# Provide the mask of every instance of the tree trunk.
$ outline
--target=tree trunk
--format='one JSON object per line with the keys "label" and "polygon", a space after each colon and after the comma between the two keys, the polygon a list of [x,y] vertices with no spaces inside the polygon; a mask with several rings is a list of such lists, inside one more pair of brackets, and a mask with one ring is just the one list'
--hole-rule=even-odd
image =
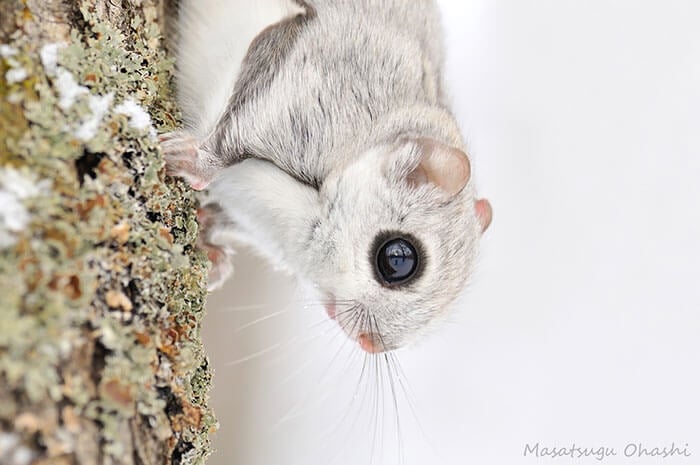
{"label": "tree trunk", "polygon": [[166,178],[155,133],[174,129],[178,119],[171,92],[172,63],[162,39],[167,7],[162,0],[0,0],[0,309],[0,464],[119,464],[134,465],[203,463],[209,452],[209,435],[217,424],[207,404],[211,373],[199,337],[205,297],[207,260],[195,247],[197,228],[195,198],[182,182]]}

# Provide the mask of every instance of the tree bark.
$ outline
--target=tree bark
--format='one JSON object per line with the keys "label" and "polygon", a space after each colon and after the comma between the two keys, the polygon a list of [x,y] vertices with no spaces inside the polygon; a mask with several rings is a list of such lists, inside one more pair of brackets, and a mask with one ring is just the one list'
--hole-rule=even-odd
{"label": "tree bark", "polygon": [[155,134],[176,128],[179,117],[171,95],[172,65],[162,37],[169,8],[162,0],[0,0],[0,309],[0,463],[12,465],[44,464],[79,465],[106,464],[146,465],[203,463],[209,452],[209,435],[217,425],[207,403],[211,374],[199,337],[206,291],[207,259],[194,247],[198,230],[195,198],[182,182],[165,178],[162,159]]}

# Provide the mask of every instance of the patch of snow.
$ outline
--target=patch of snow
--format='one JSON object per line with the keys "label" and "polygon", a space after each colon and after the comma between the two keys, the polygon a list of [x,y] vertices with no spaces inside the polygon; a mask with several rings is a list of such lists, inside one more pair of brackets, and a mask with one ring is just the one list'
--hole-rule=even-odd
{"label": "patch of snow", "polygon": [[8,103],[13,104],[20,104],[22,101],[22,94],[18,92],[14,92],[14,93],[9,94],[6,99]]}
{"label": "patch of snow", "polygon": [[36,452],[24,445],[20,444],[20,437],[16,434],[12,433],[0,432],[0,463],[10,465],[29,465],[36,457]]}
{"label": "patch of snow", "polygon": [[20,171],[8,166],[0,167],[0,190],[10,192],[15,196],[22,200],[38,196],[47,192],[50,187],[50,180],[38,181],[35,176]]}
{"label": "patch of snow", "polygon": [[85,87],[78,84],[72,74],[68,71],[62,68],[57,68],[57,77],[55,81],[55,86],[59,95],[59,107],[63,110],[68,110],[75,102],[78,96],[89,93],[89,90]]}
{"label": "patch of snow", "polygon": [[84,120],[74,133],[77,138],[84,142],[88,141],[95,136],[102,120],[112,104],[113,97],[113,93],[111,92],[103,96],[95,95],[89,95],[88,105],[92,113],[88,119]]}
{"label": "patch of snow", "polygon": [[19,437],[15,434],[9,434],[4,432],[0,432],[0,458],[8,453],[10,449],[14,449],[19,442]]}
{"label": "patch of snow", "polygon": [[18,232],[24,229],[29,219],[29,215],[25,208],[18,198],[7,192],[0,191],[0,202],[3,206],[3,208],[0,212],[0,224],[3,228],[13,232]]}
{"label": "patch of snow", "polygon": [[22,68],[14,68],[7,71],[5,75],[5,80],[6,78],[7,83],[11,84],[23,81],[27,78],[28,74],[26,70]]}
{"label": "patch of snow", "polygon": [[38,181],[33,177],[10,167],[0,167],[0,204],[2,208],[0,212],[0,248],[5,248],[13,245],[16,241],[15,235],[23,230],[30,221],[30,215],[22,201],[29,198],[38,196],[49,188],[50,184],[48,180]]}
{"label": "patch of snow", "polygon": [[131,99],[127,99],[117,106],[114,110],[116,113],[126,115],[129,119],[129,126],[136,129],[143,130],[148,128],[152,125],[150,116],[146,110]]}
{"label": "patch of snow", "polygon": [[46,72],[48,76],[56,76],[58,69],[58,50],[66,45],[62,43],[51,43],[43,46],[40,51],[40,58]]}
{"label": "patch of snow", "polygon": [[6,59],[17,54],[17,50],[9,45],[5,44],[0,44],[0,57]]}
{"label": "patch of snow", "polygon": [[10,46],[5,44],[0,44],[0,57],[4,59],[11,68],[5,73],[5,80],[10,84],[20,82],[26,79],[28,75],[27,71],[21,67],[20,63],[14,58],[18,54],[17,50]]}
{"label": "patch of snow", "polygon": [[34,451],[25,446],[19,446],[15,451],[10,462],[13,465],[30,465],[36,457],[36,455]]}

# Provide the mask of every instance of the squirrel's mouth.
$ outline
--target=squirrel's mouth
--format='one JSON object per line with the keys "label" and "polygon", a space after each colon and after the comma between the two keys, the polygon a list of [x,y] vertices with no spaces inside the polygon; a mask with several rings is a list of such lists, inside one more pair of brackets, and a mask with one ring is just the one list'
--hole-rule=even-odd
{"label": "squirrel's mouth", "polygon": [[328,316],[331,320],[336,320],[337,312],[336,298],[335,295],[329,292],[325,291],[325,298],[323,302],[324,307]]}
{"label": "squirrel's mouth", "polygon": [[[337,303],[335,298],[332,294],[328,294],[324,304],[324,307],[330,319],[335,321],[350,339],[358,343],[359,347],[364,351],[370,354],[375,354],[384,352],[389,350],[384,344],[379,335],[375,333],[358,330],[355,327],[349,328],[337,319]],[[341,314],[345,313],[346,311],[341,312]]]}
{"label": "squirrel's mouth", "polygon": [[331,320],[335,320],[336,318],[336,305],[335,301],[330,301],[324,304],[326,312]]}

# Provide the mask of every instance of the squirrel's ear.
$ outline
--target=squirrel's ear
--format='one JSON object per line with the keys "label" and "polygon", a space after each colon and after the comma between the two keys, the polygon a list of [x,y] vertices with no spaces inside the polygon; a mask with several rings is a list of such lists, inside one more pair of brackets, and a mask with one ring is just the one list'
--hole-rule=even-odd
{"label": "squirrel's ear", "polygon": [[485,199],[480,199],[475,202],[475,210],[483,233],[487,230],[491,223],[493,218],[493,212],[492,207],[489,201]]}
{"label": "squirrel's ear", "polygon": [[469,159],[464,152],[456,148],[448,146],[431,139],[419,139],[415,141],[420,154],[419,161],[415,168],[409,173],[406,179],[411,185],[418,186],[429,183],[441,189],[451,199],[462,191],[470,180],[471,172]]}

